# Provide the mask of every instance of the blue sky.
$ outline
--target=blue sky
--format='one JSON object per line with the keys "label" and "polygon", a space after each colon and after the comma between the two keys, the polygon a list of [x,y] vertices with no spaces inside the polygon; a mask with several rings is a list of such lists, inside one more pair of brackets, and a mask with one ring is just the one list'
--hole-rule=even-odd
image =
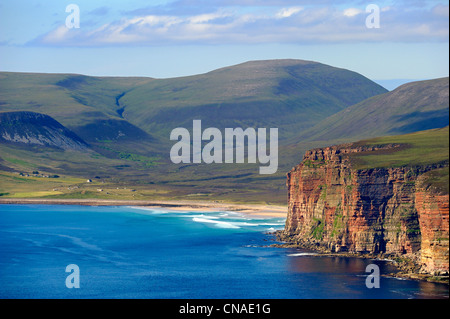
{"label": "blue sky", "polygon": [[[417,1],[395,0],[388,1],[272,0],[263,1],[247,0],[161,0],[151,1],[133,0],[129,1],[105,0],[0,0],[0,71],[74,73],[115,76],[147,76],[161,78],[181,76],[202,73],[221,67],[252,60],[289,58],[311,60],[349,69],[360,73],[374,80],[415,79],[427,79],[448,76],[449,42],[449,28],[448,1]],[[66,28],[66,6],[72,3],[80,7],[80,28]],[[372,3],[380,7],[380,28],[367,28],[365,22],[367,17],[366,6]]]}

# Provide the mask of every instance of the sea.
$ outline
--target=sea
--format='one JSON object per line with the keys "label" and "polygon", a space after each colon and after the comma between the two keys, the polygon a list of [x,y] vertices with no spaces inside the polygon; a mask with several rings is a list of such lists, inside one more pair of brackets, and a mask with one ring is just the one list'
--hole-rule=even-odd
{"label": "sea", "polygon": [[[319,256],[313,252],[289,248],[270,247],[276,242],[273,232],[284,228],[285,218],[259,217],[228,211],[205,212],[118,206],[36,205],[0,205],[0,298],[5,299],[367,299],[437,299],[449,297],[448,285],[398,278],[390,275],[395,269],[389,261],[356,258]],[[379,271],[378,287],[367,285],[368,280],[374,284],[373,273],[367,271],[369,265],[375,265]]]}

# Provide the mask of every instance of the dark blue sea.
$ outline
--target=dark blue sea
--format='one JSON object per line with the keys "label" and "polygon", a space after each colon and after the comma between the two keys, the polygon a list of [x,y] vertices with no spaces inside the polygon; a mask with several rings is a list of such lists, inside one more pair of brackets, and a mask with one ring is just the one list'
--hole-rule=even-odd
{"label": "dark blue sea", "polygon": [[[292,249],[268,247],[274,239],[270,232],[284,227],[284,218],[258,218],[233,212],[203,212],[159,210],[130,207],[101,207],[53,205],[0,205],[0,298],[92,298],[211,299],[303,299],[307,298],[336,299],[381,298],[385,299],[422,298],[448,298],[448,285],[423,282],[381,276],[379,288],[366,288],[367,264],[377,264],[381,274],[388,274],[394,270],[388,262],[384,261],[353,258],[321,257],[309,252]],[[73,274],[66,271],[66,266],[76,264],[79,269],[79,288],[67,288],[65,279]]]}

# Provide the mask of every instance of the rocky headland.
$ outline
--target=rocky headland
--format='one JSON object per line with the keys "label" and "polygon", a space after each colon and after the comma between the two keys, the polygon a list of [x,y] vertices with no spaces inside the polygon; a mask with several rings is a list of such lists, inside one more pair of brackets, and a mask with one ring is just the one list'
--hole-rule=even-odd
{"label": "rocky headland", "polygon": [[360,153],[391,151],[403,146],[394,144],[375,146],[366,146],[356,143],[311,150],[306,153],[301,163],[293,168],[287,175],[288,199],[288,212],[285,229],[277,233],[277,239],[284,242],[283,247],[299,247],[332,254],[388,259],[394,262],[400,270],[399,275],[422,279],[448,282],[449,264],[449,194],[429,184],[430,174],[448,168],[448,162],[420,166],[361,168],[355,164],[354,155]]}

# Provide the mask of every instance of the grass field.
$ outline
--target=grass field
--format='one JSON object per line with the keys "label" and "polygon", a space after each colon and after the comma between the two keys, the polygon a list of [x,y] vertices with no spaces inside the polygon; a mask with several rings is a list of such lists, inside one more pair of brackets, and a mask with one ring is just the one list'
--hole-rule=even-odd
{"label": "grass field", "polygon": [[[285,204],[287,190],[285,172],[289,170],[283,166],[275,175],[257,175],[258,164],[197,164],[177,165],[154,161],[154,158],[128,158],[110,159],[96,153],[64,152],[48,149],[34,152],[32,157],[29,150],[14,149],[0,144],[4,163],[16,171],[0,171],[0,197],[11,198],[108,199],[132,199],[147,200],[182,199],[267,204]],[[358,142],[363,145],[376,145],[397,144],[401,146],[388,150],[363,153],[351,157],[356,169],[383,167],[419,166],[448,162],[449,156],[448,128],[425,131],[410,134],[377,138]],[[427,182],[443,189],[448,181],[448,168],[429,172]],[[302,162],[302,153],[297,149],[280,149],[280,157],[287,152],[298,154],[298,163]],[[60,178],[48,178],[32,176],[34,170],[47,175],[58,174]],[[20,176],[17,172],[22,172],[31,176]],[[87,183],[87,179],[91,179],[92,183]]]}
{"label": "grass field", "polygon": [[[216,200],[235,202],[270,203],[282,204],[286,203],[285,175],[283,169],[273,176],[258,175],[258,164],[199,164],[177,165],[158,161],[154,158],[134,156],[126,154],[116,159],[107,158],[97,153],[84,153],[72,151],[61,151],[48,148],[40,148],[32,152],[28,149],[19,149],[0,144],[0,197],[5,197],[80,199],[98,198],[107,199],[137,199],[144,200],[167,199]],[[59,178],[34,177],[33,171],[39,171],[40,175],[51,176],[58,174]],[[86,183],[89,178],[92,183]]]}
{"label": "grass field", "polygon": [[387,167],[420,166],[448,162],[449,160],[449,126],[441,129],[436,129],[424,131],[403,135],[382,137],[359,142],[358,144],[371,146],[393,144],[400,144],[400,147],[391,149],[358,154],[352,156],[355,161],[356,168],[372,168]]}

